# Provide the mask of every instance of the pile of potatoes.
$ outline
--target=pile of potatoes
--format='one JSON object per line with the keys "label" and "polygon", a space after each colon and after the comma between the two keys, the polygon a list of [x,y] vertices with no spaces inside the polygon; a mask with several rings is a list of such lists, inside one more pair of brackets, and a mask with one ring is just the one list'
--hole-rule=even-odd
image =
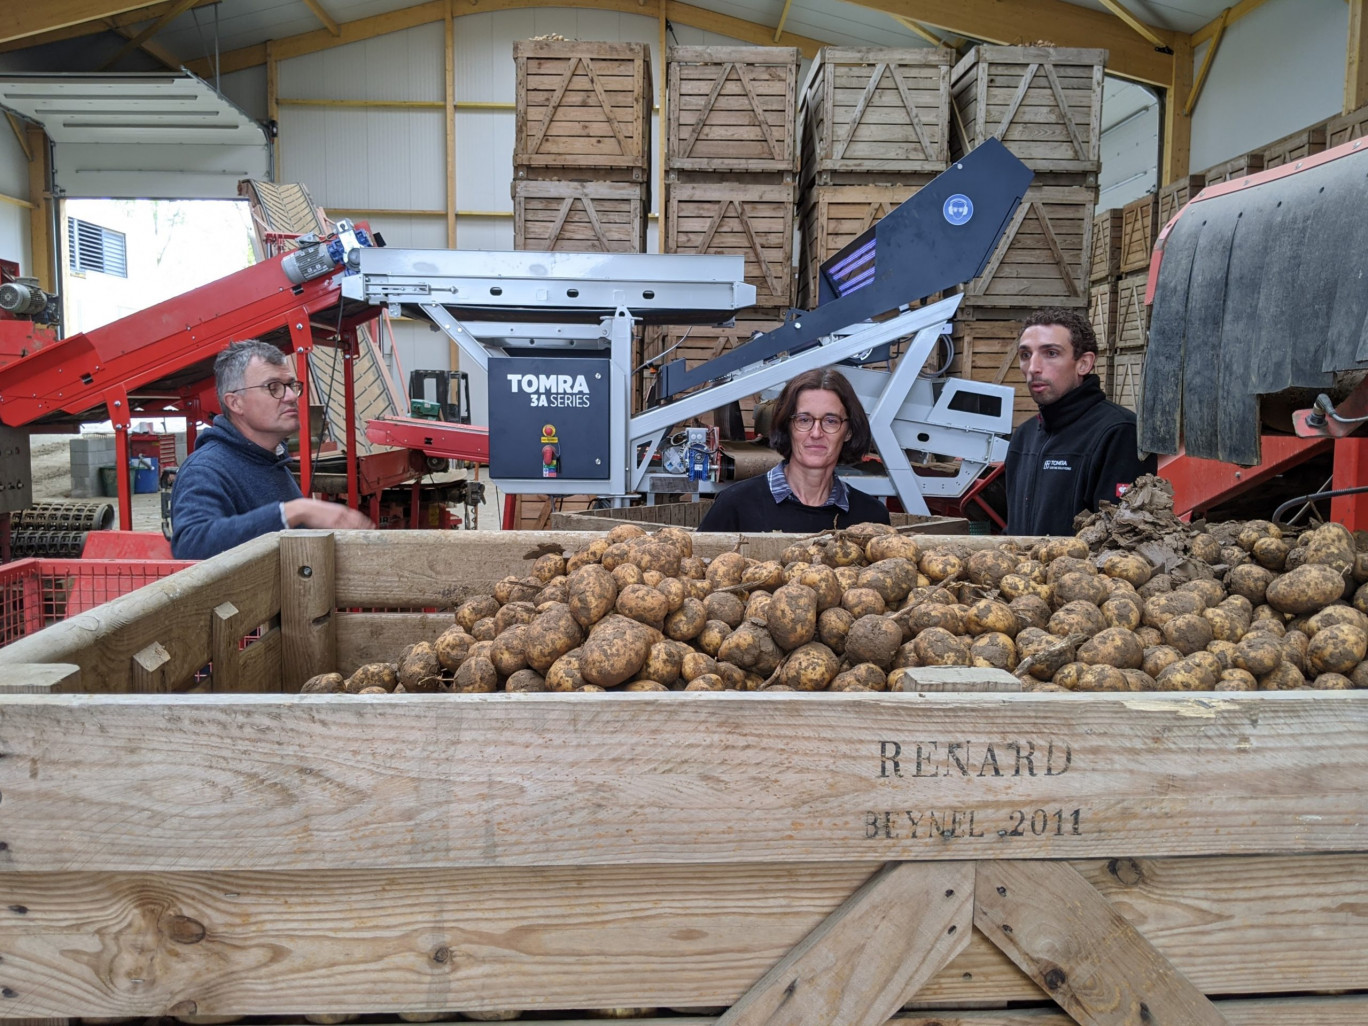
{"label": "pile of potatoes", "polygon": [[756,691],[878,691],[898,688],[907,669],[928,666],[992,667],[1015,673],[1027,690],[1089,691],[1334,689],[1368,687],[1368,558],[1345,527],[1330,523],[1290,540],[1272,523],[1257,521],[1192,534],[1181,582],[1132,552],[1094,552],[1078,537],[1049,538],[1025,548],[1010,541],[976,551],[954,541],[903,536],[884,525],[867,524],[789,546],[779,561],[759,561],[731,551],[707,561],[694,555],[690,531],[668,527],[651,534],[636,525],[621,525],[571,555],[541,554],[524,577],[510,577],[455,610],[454,624],[439,636],[407,647],[395,661],[312,678],[304,691],[361,693],[444,692]]}

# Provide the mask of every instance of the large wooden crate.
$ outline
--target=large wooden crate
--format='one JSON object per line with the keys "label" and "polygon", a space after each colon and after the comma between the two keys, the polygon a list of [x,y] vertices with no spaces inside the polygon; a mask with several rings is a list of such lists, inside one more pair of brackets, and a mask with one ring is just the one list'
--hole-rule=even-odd
{"label": "large wooden crate", "polygon": [[1032,184],[1005,230],[982,275],[965,285],[966,305],[976,308],[993,307],[1022,310],[1040,306],[1086,307],[1088,299],[1088,277],[1096,188]]}
{"label": "large wooden crate", "polygon": [[[309,695],[283,694],[310,672],[380,659],[450,623],[452,605],[508,574],[525,576],[538,553],[582,544],[573,533],[300,532],[262,538],[0,652],[0,679],[56,693],[0,697],[4,818],[3,994],[8,1018],[376,1014],[376,1021],[522,1008],[524,1021],[546,1021],[565,1009],[730,1007],[725,1024],[782,1020],[800,1026],[972,1022],[981,1026],[1064,1026],[1067,1022],[1354,1026],[1368,1020],[1368,815],[1368,696],[1354,692],[1071,694],[910,692],[885,694]],[[694,552],[776,558],[792,536],[697,535]],[[233,686],[260,693],[123,693],[179,684],[208,662],[247,671]],[[275,622],[276,642],[237,646],[247,626]]]}
{"label": "large wooden crate", "polygon": [[1140,272],[1122,277],[1117,283],[1115,347],[1118,351],[1131,352],[1145,349],[1147,345],[1150,309],[1145,303],[1148,278],[1147,272]]}
{"label": "large wooden crate", "polygon": [[1096,215],[1093,220],[1089,281],[1094,282],[1110,281],[1120,274],[1122,219],[1122,210],[1117,208],[1104,211]]}
{"label": "large wooden crate", "polygon": [[[652,372],[636,380],[635,409],[642,409],[654,378],[654,372],[660,364],[684,359],[688,369],[692,369],[743,344],[756,334],[773,330],[783,322],[776,319],[739,318],[731,325],[650,326],[642,333],[639,352],[633,361],[636,366],[650,365]],[[751,418],[755,404],[755,396],[748,396],[739,401],[747,429],[752,426]]]}
{"label": "large wooden crate", "polygon": [[950,371],[955,376],[981,382],[1014,387],[1013,424],[1017,425],[1035,415],[1037,407],[1028,390],[1017,359],[1017,344],[1024,326],[1020,320],[960,319],[955,322],[952,332],[955,354]]}
{"label": "large wooden crate", "polygon": [[1109,384],[1105,386],[1110,399],[1132,411],[1138,411],[1142,391],[1145,350],[1123,351],[1118,350],[1109,355]]}
{"label": "large wooden crate", "polygon": [[1191,175],[1175,180],[1158,191],[1158,225],[1161,230],[1206,184],[1204,175]]}
{"label": "large wooden crate", "polygon": [[741,255],[745,262],[745,280],[756,287],[755,307],[773,309],[791,307],[794,297],[793,244],[795,213],[793,184],[701,183],[667,182],[666,191],[665,251],[676,253]]}
{"label": "large wooden crate", "polygon": [[556,176],[570,178],[581,172],[607,169],[621,180],[647,182],[650,163],[650,121],[652,105],[652,77],[646,44],[533,40],[515,42],[516,84],[516,128],[514,164],[522,177],[540,177],[550,168]]}
{"label": "large wooden crate", "polygon": [[514,207],[514,248],[518,250],[630,253],[644,252],[646,247],[646,224],[649,187],[644,183],[585,182],[515,180],[512,184]]}
{"label": "large wooden crate", "polygon": [[820,265],[914,195],[932,178],[923,174],[916,184],[883,185],[865,184],[811,185],[803,192],[800,199],[799,223],[801,244],[799,260],[797,305],[808,310],[818,304]]}
{"label": "large wooden crate", "polygon": [[903,182],[905,177],[942,172],[949,158],[950,52],[941,48],[929,49],[825,47],[820,51],[803,98],[802,179],[822,185]]}
{"label": "large wooden crate", "polygon": [[668,49],[667,101],[668,125],[666,160],[668,169],[697,172],[733,171],[795,173],[798,168],[798,147],[796,133],[798,78],[801,56],[797,48],[769,47],[686,46]]}
{"label": "large wooden crate", "polygon": [[1156,194],[1150,193],[1126,205],[1122,212],[1123,216],[1120,270],[1125,273],[1148,268],[1158,229],[1158,204]]}
{"label": "large wooden crate", "polygon": [[1206,186],[1212,186],[1258,173],[1263,170],[1263,156],[1261,152],[1242,155],[1208,168],[1202,174]]}
{"label": "large wooden crate", "polygon": [[1089,320],[1094,330],[1100,351],[1105,353],[1114,347],[1115,341],[1117,314],[1117,283],[1113,281],[1092,285],[1089,295]]}
{"label": "large wooden crate", "polygon": [[1326,148],[1327,132],[1326,125],[1322,124],[1313,126],[1285,137],[1271,144],[1262,151],[1263,169],[1266,170],[1301,160],[1307,157],[1321,152]]}
{"label": "large wooden crate", "polygon": [[598,497],[587,495],[559,495],[555,496],[528,494],[513,495],[513,531],[542,531],[550,528],[553,517],[559,513],[576,513],[591,509]]}
{"label": "large wooden crate", "polygon": [[1363,138],[1368,132],[1368,105],[1351,112],[1331,119],[1326,123],[1326,146],[1332,147]]}
{"label": "large wooden crate", "polygon": [[954,159],[992,137],[999,138],[1013,153],[1034,170],[1050,172],[1098,172],[1100,165],[1100,127],[1103,79],[1106,56],[1105,50],[1029,47],[978,46],[952,69],[954,125],[951,134],[951,154]]}

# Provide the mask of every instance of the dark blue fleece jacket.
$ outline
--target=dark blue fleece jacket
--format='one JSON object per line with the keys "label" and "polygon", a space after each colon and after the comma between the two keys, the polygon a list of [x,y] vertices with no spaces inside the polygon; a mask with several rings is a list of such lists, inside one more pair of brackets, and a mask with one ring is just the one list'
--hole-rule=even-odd
{"label": "dark blue fleece jacket", "polygon": [[245,438],[225,415],[218,415],[212,426],[199,435],[193,452],[179,469],[172,492],[172,555],[178,559],[200,559],[210,557],[251,539],[284,528],[280,503],[303,496],[288,467],[289,455],[283,446],[274,454]]}

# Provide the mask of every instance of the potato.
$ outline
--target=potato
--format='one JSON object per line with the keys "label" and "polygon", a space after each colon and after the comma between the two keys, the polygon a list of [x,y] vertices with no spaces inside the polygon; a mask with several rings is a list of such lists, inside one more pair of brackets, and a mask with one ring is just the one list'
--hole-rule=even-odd
{"label": "potato", "polygon": [[332,672],[313,676],[304,682],[300,689],[300,694],[308,694],[312,693],[323,694],[337,693],[343,690],[345,682],[343,677],[340,673]]}
{"label": "potato", "polygon": [[681,579],[706,580],[707,563],[701,557],[693,556],[688,556],[681,559],[680,571],[678,575]]}
{"label": "potato", "polygon": [[549,690],[563,692],[578,690],[586,684],[581,671],[581,649],[577,647],[558,658],[550,667],[544,676]]}
{"label": "potato", "polygon": [[478,621],[488,617],[493,617],[498,611],[500,603],[491,596],[483,596],[467,600],[458,607],[455,613],[455,622],[469,633],[474,624]]}
{"label": "potato", "polygon": [[1368,653],[1368,635],[1361,627],[1348,624],[1334,624],[1317,631],[1310,640],[1306,655],[1310,669],[1317,674],[1329,673],[1347,675]]}
{"label": "potato", "polygon": [[970,645],[969,665],[977,667],[990,667],[1009,671],[1013,669],[1018,661],[1015,644],[1008,634],[1000,632],[984,632],[975,637]]}
{"label": "potato", "polygon": [[1218,540],[1211,535],[1203,533],[1195,535],[1189,539],[1189,551],[1193,557],[1209,564],[1213,564],[1221,561],[1221,546]]}
{"label": "potato", "polygon": [[1009,604],[1021,627],[1036,627],[1043,630],[1047,625],[1052,614],[1050,607],[1044,599],[1036,595],[1025,595],[1011,600]]}
{"label": "potato", "polygon": [[1327,672],[1318,675],[1311,683],[1311,688],[1319,690],[1347,690],[1354,687],[1350,679],[1339,673]]}
{"label": "potato", "polygon": [[846,609],[857,619],[866,615],[883,615],[887,608],[884,598],[876,589],[864,587],[856,587],[844,592],[841,602],[842,608]]}
{"label": "potato", "polygon": [[1238,642],[1248,628],[1249,620],[1228,608],[1217,607],[1204,610],[1201,615],[1210,626],[1213,639],[1232,642]]}
{"label": "potato", "polygon": [[840,604],[842,590],[834,571],[827,566],[813,565],[804,570],[793,583],[801,584],[810,588],[815,592],[818,612]]}
{"label": "potato", "polygon": [[1179,660],[1166,668],[1155,678],[1158,689],[1168,691],[1204,691],[1213,688],[1218,678],[1219,669],[1212,669],[1192,660],[1189,656]]}
{"label": "potato", "polygon": [[670,639],[688,643],[701,635],[707,623],[706,611],[703,602],[693,597],[688,597],[683,600],[680,608],[666,615],[662,628],[665,635]]}
{"label": "potato", "polygon": [[1157,679],[1164,669],[1180,660],[1183,656],[1177,650],[1167,645],[1156,645],[1147,647],[1143,651],[1142,660],[1140,668],[1148,675]]}
{"label": "potato", "polygon": [[773,641],[784,651],[791,651],[811,641],[816,636],[818,620],[818,597],[815,589],[800,583],[782,585],[773,594],[769,607],[768,628]]}
{"label": "potato", "polygon": [[471,646],[466,659],[477,658],[489,659],[493,644],[492,640],[478,641]]}
{"label": "potato", "polygon": [[1353,569],[1355,561],[1355,548],[1353,535],[1343,524],[1333,522],[1324,524],[1304,536],[1306,562],[1326,565],[1343,577]]}
{"label": "potato", "polygon": [[714,557],[707,567],[706,578],[713,591],[735,586],[741,583],[747,564],[745,557],[737,552],[726,552]]}
{"label": "potato", "polygon": [[612,578],[619,591],[631,585],[644,585],[644,573],[638,566],[629,562],[623,562],[613,567],[611,571]]}
{"label": "potato", "polygon": [[674,612],[679,610],[688,596],[688,588],[679,578],[672,577],[662,579],[655,587],[666,598],[669,611]]}
{"label": "potato", "polygon": [[1138,692],[1153,691],[1158,689],[1156,680],[1141,669],[1123,669],[1122,672],[1129,686],[1129,690]]}
{"label": "potato", "polygon": [[1063,664],[1053,677],[1053,682],[1066,691],[1081,690],[1082,675],[1088,668],[1087,664],[1075,661]]}
{"label": "potato", "polygon": [[1301,629],[1310,637],[1326,627],[1338,624],[1344,624],[1357,627],[1368,632],[1368,617],[1350,605],[1335,604],[1326,607],[1308,618]]}
{"label": "potato", "polygon": [[1100,607],[1104,619],[1109,627],[1115,627],[1133,631],[1141,626],[1142,614],[1142,602],[1137,595],[1126,593],[1112,596],[1105,600]]}
{"label": "potato", "polygon": [[500,608],[494,617],[496,633],[501,633],[513,625],[530,623],[537,615],[536,606],[530,602],[517,601],[506,604]]}
{"label": "potato", "polygon": [[626,617],[619,617],[614,621],[600,624],[590,634],[581,647],[580,666],[582,676],[586,681],[606,688],[615,686],[628,680],[640,670],[653,644],[653,635],[648,627]]}
{"label": "potato", "polygon": [[889,618],[873,615],[866,615],[855,620],[847,632],[844,653],[848,662],[871,662],[886,670],[891,666],[893,658],[904,640],[901,628]]}
{"label": "potato", "polygon": [[1289,663],[1282,661],[1272,671],[1259,677],[1259,690],[1294,690],[1304,688],[1307,682],[1301,671]]}
{"label": "potato", "polygon": [[1261,566],[1247,563],[1233,568],[1226,574],[1225,585],[1230,594],[1241,596],[1255,606],[1264,603],[1267,588],[1275,576],[1271,571]]}
{"label": "potato", "polygon": [[1144,661],[1144,649],[1132,631],[1123,628],[1111,627],[1100,631],[1081,645],[1076,652],[1078,660],[1089,665],[1105,664],[1121,669],[1141,669]]}
{"label": "potato", "polygon": [[1079,674],[1076,690],[1085,691],[1131,691],[1129,682],[1122,670],[1106,664],[1087,665]]}
{"label": "potato", "polygon": [[545,584],[566,573],[566,557],[560,554],[552,553],[547,553],[538,557],[531,568],[531,576],[536,578]]}
{"label": "potato", "polygon": [[1049,538],[1038,546],[1039,556],[1042,562],[1049,563],[1061,557],[1070,557],[1080,559],[1086,559],[1089,554],[1088,545],[1076,537],[1066,537]]}
{"label": "potato", "polygon": [[525,637],[526,627],[522,625],[514,625],[495,638],[490,653],[490,658],[501,678],[507,678],[519,670],[528,667],[525,646]]}
{"label": "potato", "polygon": [[1345,591],[1345,577],[1330,566],[1320,563],[1307,563],[1271,581],[1266,590],[1266,598],[1269,605],[1282,613],[1301,614],[1313,612],[1340,598]]}
{"label": "potato", "polygon": [[742,668],[766,676],[774,672],[784,655],[766,628],[747,622],[742,624],[723,641],[716,655],[719,661],[731,662]]}
{"label": "potato", "polygon": [[1001,597],[1009,601],[1026,596],[1037,596],[1048,602],[1053,589],[1041,582],[1033,581],[1019,574],[1008,574],[1001,579],[998,586]]}
{"label": "potato", "polygon": [[1250,553],[1259,565],[1271,571],[1283,571],[1290,548],[1286,541],[1280,538],[1263,537],[1256,540],[1251,549]]}
{"label": "potato", "polygon": [[1308,654],[1310,639],[1302,631],[1288,629],[1280,640],[1283,655],[1283,659],[1290,663],[1305,674],[1309,672]]}
{"label": "potato", "polygon": [[1234,668],[1223,671],[1213,690],[1220,691],[1253,691],[1258,689],[1258,682],[1254,675],[1246,670]]}
{"label": "potato", "polygon": [[630,585],[622,589],[618,594],[615,606],[619,613],[639,622],[650,625],[658,630],[662,629],[664,620],[669,613],[668,602],[664,595],[656,589],[643,583]]}
{"label": "potato", "polygon": [[589,628],[607,615],[616,603],[618,590],[610,572],[599,564],[588,564],[575,571],[568,579],[567,605],[572,616],[583,628]]}
{"label": "potato", "polygon": [[366,687],[379,686],[391,692],[399,683],[396,666],[388,663],[370,663],[358,667],[345,681],[343,688],[347,693],[356,694]]}
{"label": "potato", "polygon": [[905,559],[914,564],[919,561],[921,554],[920,546],[914,538],[904,535],[894,534],[890,535],[879,535],[870,539],[865,546],[866,557],[872,563],[892,558]]}
{"label": "potato", "polygon": [[489,659],[479,656],[467,658],[455,672],[451,690],[460,693],[493,693],[498,687],[498,671]]}
{"label": "potato", "polygon": [[607,533],[606,538],[609,545],[628,542],[633,539],[645,537],[647,533],[644,527],[631,523],[622,523],[614,527]]}
{"label": "potato", "polygon": [[1083,601],[1099,607],[1110,595],[1110,590],[1104,578],[1079,572],[1071,572],[1062,575],[1053,584],[1056,609],[1071,602]]}
{"label": "potato", "polygon": [[1213,641],[1213,632],[1211,624],[1201,615],[1188,613],[1172,617],[1163,624],[1162,629],[1166,642],[1185,656],[1206,648]]}
{"label": "potato", "polygon": [[1184,583],[1175,589],[1176,593],[1195,593],[1202,601],[1204,609],[1214,607],[1226,598],[1226,592],[1220,583],[1210,578],[1198,578]]}
{"label": "potato", "polygon": [[1125,580],[1137,588],[1145,584],[1153,573],[1153,569],[1149,562],[1141,556],[1134,554],[1124,554],[1118,553],[1107,558],[1102,566],[1102,573],[1109,577]]}
{"label": "potato", "polygon": [[1237,646],[1234,642],[1218,640],[1212,640],[1205,650],[1216,657],[1223,671],[1234,667],[1234,657]]}
{"label": "potato", "polygon": [[470,629],[471,635],[478,641],[492,642],[498,634],[498,628],[493,616],[483,618],[475,622]]}
{"label": "potato", "polygon": [[965,572],[965,563],[952,553],[937,548],[923,553],[918,563],[919,571],[934,583],[958,577]]}
{"label": "potato", "polygon": [[941,628],[930,628],[923,631],[913,640],[914,650],[921,666],[968,666],[970,658],[970,646],[960,638]]}
{"label": "potato", "polygon": [[1162,629],[1169,620],[1177,616],[1191,614],[1198,614],[1207,606],[1202,597],[1193,591],[1174,591],[1153,596],[1145,600],[1142,620],[1144,624]]}
{"label": "potato", "polygon": [[816,635],[817,639],[839,654],[844,652],[845,642],[850,627],[856,619],[847,609],[835,606],[822,611],[818,617]]}
{"label": "potato", "polygon": [[721,677],[714,673],[705,673],[689,680],[684,689],[691,692],[706,691],[722,691],[727,689]]}
{"label": "potato", "polygon": [[1045,565],[1044,576],[1045,582],[1053,585],[1063,576],[1070,573],[1079,573],[1089,576],[1097,576],[1098,572],[1096,566],[1087,558],[1077,558],[1069,556],[1059,556]]}
{"label": "potato", "polygon": [[582,644],[584,637],[583,629],[571,613],[567,604],[558,603],[550,605],[524,628],[523,644],[527,665],[544,676],[553,664],[563,655]]}
{"label": "potato", "polygon": [[1053,679],[1063,666],[1075,660],[1076,646],[1072,641],[1043,631],[1027,634],[1036,629],[1027,629],[1018,634],[1016,643],[1021,662],[1013,671],[1018,675],[1025,671],[1038,680],[1047,681]]}
{"label": "potato", "polygon": [[1237,544],[1246,551],[1250,551],[1255,543],[1262,537],[1280,538],[1282,533],[1280,528],[1268,521],[1262,520],[1250,520],[1240,529],[1236,538]]}
{"label": "potato", "polygon": [[652,537],[631,539],[627,543],[627,560],[644,572],[657,572],[666,577],[674,577],[679,573],[682,560],[681,550],[677,545]]}
{"label": "potato", "polygon": [[752,592],[745,605],[744,618],[762,624],[768,624],[770,615],[770,606],[773,598],[772,593],[761,591]]}
{"label": "potato", "polygon": [[684,656],[689,647],[673,640],[663,640],[652,645],[639,672],[641,678],[655,680],[668,686],[683,675],[682,670]]}
{"label": "potato", "polygon": [[981,599],[970,606],[964,618],[965,631],[973,636],[988,633],[1002,633],[1011,638],[1019,632],[1021,626],[1013,610],[1005,603],[989,599]]}
{"label": "potato", "polygon": [[514,672],[505,682],[505,691],[515,693],[525,693],[544,692],[550,690],[544,678],[533,669],[525,668]]}
{"label": "potato", "polygon": [[1095,604],[1087,601],[1074,601],[1061,606],[1050,618],[1048,629],[1051,633],[1062,637],[1074,633],[1094,634],[1106,627],[1106,623],[1100,610]]}
{"label": "potato", "polygon": [[715,620],[706,622],[698,635],[697,647],[708,655],[717,656],[720,648],[732,631],[730,627],[724,622]]}
{"label": "potato", "polygon": [[928,600],[922,602],[899,614],[899,619],[906,624],[909,636],[914,637],[920,632],[934,627],[945,630],[955,635],[965,634],[965,619],[959,607]]}
{"label": "potato", "polygon": [[697,652],[686,646],[682,658],[679,676],[686,681],[690,681],[704,675],[716,673],[716,660],[705,653]]}
{"label": "potato", "polygon": [[775,682],[801,691],[825,690],[840,669],[840,660],[828,647],[818,642],[810,642],[791,651],[776,672]]}
{"label": "potato", "polygon": [[1134,630],[1134,632],[1145,648],[1164,644],[1163,635],[1161,631],[1153,627],[1142,625]]}
{"label": "potato", "polygon": [[1166,573],[1158,573],[1152,575],[1149,580],[1137,588],[1137,594],[1145,601],[1154,596],[1171,592],[1173,588],[1173,579]]}
{"label": "potato", "polygon": [[493,589],[493,598],[501,604],[507,604],[513,602],[531,601],[543,587],[543,582],[536,578],[519,578],[510,576],[502,579],[496,583]]}
{"label": "potato", "polygon": [[865,558],[864,546],[858,542],[841,534],[823,543],[819,543],[822,549],[822,562],[830,567],[852,566]]}
{"label": "potato", "polygon": [[707,620],[720,620],[735,630],[745,618],[745,602],[738,594],[729,592],[713,592],[702,601]]}
{"label": "potato", "polygon": [[997,588],[1006,576],[1015,573],[1019,561],[1015,555],[995,549],[984,549],[971,554],[966,565],[968,579],[973,583],[981,586]]}
{"label": "potato", "polygon": [[723,681],[727,690],[747,690],[747,671],[733,663],[725,661],[716,661],[715,666],[715,672]]}

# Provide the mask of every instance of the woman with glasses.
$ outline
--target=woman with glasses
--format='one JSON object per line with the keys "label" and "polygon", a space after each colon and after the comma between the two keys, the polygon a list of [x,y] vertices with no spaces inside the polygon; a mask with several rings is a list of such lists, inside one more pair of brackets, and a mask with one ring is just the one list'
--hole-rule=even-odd
{"label": "woman with glasses", "polygon": [[197,439],[195,449],[179,469],[172,493],[172,554],[179,559],[208,558],[262,534],[293,527],[357,529],[375,526],[366,516],[342,504],[304,498],[289,466],[290,456],[285,441],[300,429],[298,401],[303,389],[288,358],[274,346],[256,339],[231,343],[215,360],[216,393],[223,412]]}
{"label": "woman with glasses", "polygon": [[745,480],[723,489],[699,525],[698,531],[814,533],[864,522],[889,523],[889,514],[882,502],[855,489],[834,473],[838,463],[856,463],[869,452],[872,440],[868,421],[851,385],[839,371],[829,368],[808,371],[792,379],[784,388],[774,410],[770,445],[785,458],[764,476]]}

